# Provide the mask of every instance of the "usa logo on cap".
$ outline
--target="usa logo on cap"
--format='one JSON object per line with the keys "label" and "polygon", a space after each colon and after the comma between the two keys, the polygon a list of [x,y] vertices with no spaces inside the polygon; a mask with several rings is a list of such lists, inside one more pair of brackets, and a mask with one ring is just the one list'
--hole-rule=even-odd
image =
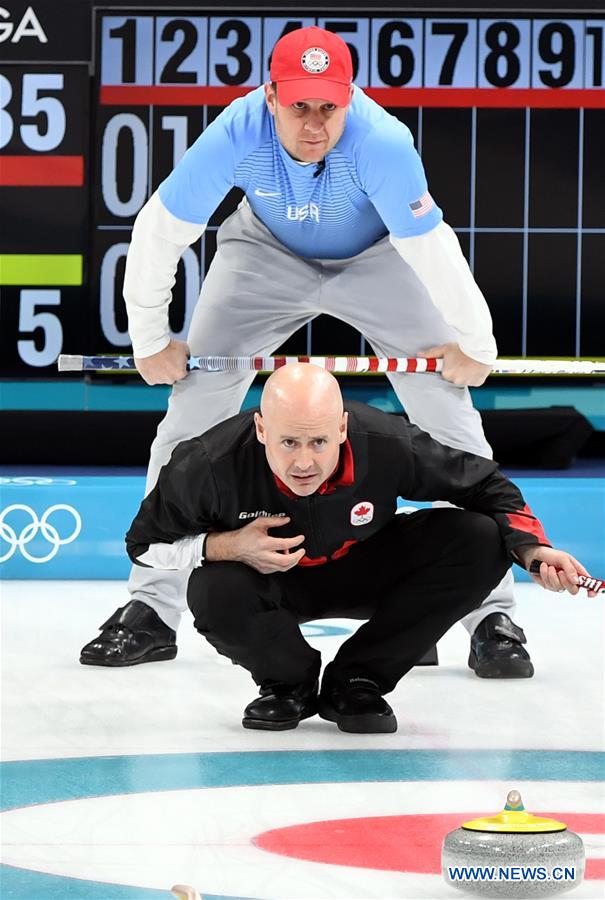
{"label": "usa logo on cap", "polygon": [[374,505],[369,501],[362,501],[356,504],[351,510],[350,517],[350,521],[352,525],[357,526],[365,525],[372,521],[374,514]]}
{"label": "usa logo on cap", "polygon": [[330,63],[330,58],[327,52],[320,48],[316,47],[308,48],[302,55],[301,60],[302,66],[308,73],[319,74],[326,71]]}

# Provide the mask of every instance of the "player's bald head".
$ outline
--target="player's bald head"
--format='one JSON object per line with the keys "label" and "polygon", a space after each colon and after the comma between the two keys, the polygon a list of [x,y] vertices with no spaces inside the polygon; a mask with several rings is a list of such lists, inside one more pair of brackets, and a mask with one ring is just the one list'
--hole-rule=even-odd
{"label": "player's bald head", "polygon": [[343,401],[338,382],[329,372],[311,364],[303,363],[287,365],[275,371],[266,382],[261,401],[261,414],[255,413],[257,439],[265,446],[268,463],[273,472],[298,496],[307,496],[317,490],[335,471],[339,461],[340,445],[347,439],[347,415],[343,409]]}
{"label": "player's bald head", "polygon": [[303,419],[333,415],[341,417],[343,413],[343,400],[339,385],[335,377],[326,370],[308,363],[293,363],[276,370],[266,382],[261,399],[261,413],[264,418],[270,418],[276,414],[281,415],[286,414],[290,420],[300,415]]}

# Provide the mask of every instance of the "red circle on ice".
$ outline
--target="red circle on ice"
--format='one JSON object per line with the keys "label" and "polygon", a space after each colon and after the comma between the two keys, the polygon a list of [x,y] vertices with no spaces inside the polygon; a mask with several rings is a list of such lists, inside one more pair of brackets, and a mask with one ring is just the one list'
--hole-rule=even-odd
{"label": "red circle on ice", "polygon": [[[314,862],[422,874],[441,874],[441,845],[446,834],[460,826],[462,822],[485,815],[485,811],[441,814],[425,814],[329,820],[301,824],[267,831],[253,838],[254,845],[269,852]],[[552,818],[565,822],[570,830],[580,834],[603,834],[605,830],[605,814],[543,812],[534,811],[535,815]],[[605,859],[587,857],[586,879],[605,879]]]}

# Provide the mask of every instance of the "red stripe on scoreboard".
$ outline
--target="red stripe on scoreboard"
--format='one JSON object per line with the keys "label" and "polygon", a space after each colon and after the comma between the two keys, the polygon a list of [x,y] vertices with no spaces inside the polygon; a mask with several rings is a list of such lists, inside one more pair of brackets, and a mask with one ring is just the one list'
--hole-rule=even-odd
{"label": "red stripe on scoreboard", "polygon": [[481,108],[605,108],[605,93],[602,89],[500,88],[364,88],[365,93],[383,106],[397,107],[402,106]]}
{"label": "red stripe on scoreboard", "polygon": [[0,185],[21,187],[34,186],[68,186],[81,187],[84,183],[84,159],[82,155],[75,156],[38,154],[25,156],[9,155],[0,156]]}
{"label": "red stripe on scoreboard", "polygon": [[129,85],[125,86],[101,86],[100,91],[100,105],[138,105],[147,106],[160,105],[181,106],[214,105],[218,106],[227,105],[235,99],[244,96],[256,88],[252,87],[212,86],[194,86],[184,87],[162,86],[144,86]]}
{"label": "red stripe on scoreboard", "polygon": [[[605,108],[605,93],[602,89],[510,88],[443,88],[365,87],[364,92],[382,106],[391,107],[420,106],[424,107],[495,108]],[[163,105],[175,106],[186,105],[227,105],[233,100],[250,92],[255,87],[229,86],[188,86],[182,87],[162,85],[154,86],[127,85],[123,86],[101,86],[100,91],[100,105],[140,105],[144,106]]]}

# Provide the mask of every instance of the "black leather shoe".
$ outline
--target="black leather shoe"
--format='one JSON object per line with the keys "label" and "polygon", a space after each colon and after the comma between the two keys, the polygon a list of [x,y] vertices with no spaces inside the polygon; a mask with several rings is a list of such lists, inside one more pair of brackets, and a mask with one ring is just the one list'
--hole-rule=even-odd
{"label": "black leather shoe", "polygon": [[477,627],[471,638],[471,646],[468,664],[474,671],[477,676],[484,678],[531,678],[534,673],[534,668],[528,653],[522,645],[526,643],[525,633],[504,613],[491,613]]}
{"label": "black leather shoe", "polygon": [[316,682],[292,685],[276,682],[265,682],[261,685],[259,697],[254,700],[245,708],[242,722],[243,728],[271,730],[286,730],[296,728],[301,720],[315,715],[317,711],[317,700],[318,686]]}
{"label": "black leather shoe", "polygon": [[118,609],[101,627],[101,634],[83,647],[81,651],[80,662],[85,665],[107,666],[112,667],[130,666],[149,662],[173,659],[177,656],[176,632],[165,624],[153,609],[141,601],[132,600],[123,607]]}
{"label": "black leather shoe", "polygon": [[341,683],[330,680],[327,685],[324,680],[319,698],[319,714],[321,718],[335,722],[341,731],[353,733],[394,733],[397,729],[397,720],[392,709],[382,696],[379,685],[371,679],[361,676],[352,676]]}

